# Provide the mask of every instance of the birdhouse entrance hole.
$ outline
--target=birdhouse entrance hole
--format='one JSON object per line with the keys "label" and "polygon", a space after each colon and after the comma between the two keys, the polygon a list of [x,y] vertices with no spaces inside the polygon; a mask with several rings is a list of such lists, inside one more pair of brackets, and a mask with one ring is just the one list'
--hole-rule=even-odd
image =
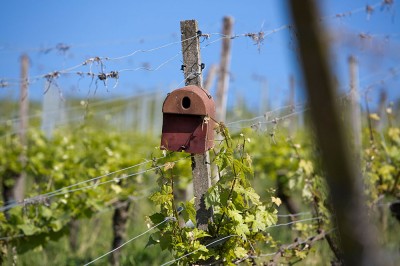
{"label": "birdhouse entrance hole", "polygon": [[185,109],[189,109],[191,104],[191,101],[189,97],[183,97],[182,102],[182,107]]}

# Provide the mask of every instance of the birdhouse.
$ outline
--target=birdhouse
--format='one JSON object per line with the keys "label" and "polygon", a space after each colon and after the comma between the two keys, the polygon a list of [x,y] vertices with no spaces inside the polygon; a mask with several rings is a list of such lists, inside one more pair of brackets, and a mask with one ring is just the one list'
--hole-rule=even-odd
{"label": "birdhouse", "polygon": [[163,122],[161,144],[161,149],[172,151],[183,151],[195,154],[200,154],[214,147],[215,108],[215,104],[211,96],[204,90],[194,85],[190,85],[173,91],[166,98],[163,104],[162,110],[163,114]]}

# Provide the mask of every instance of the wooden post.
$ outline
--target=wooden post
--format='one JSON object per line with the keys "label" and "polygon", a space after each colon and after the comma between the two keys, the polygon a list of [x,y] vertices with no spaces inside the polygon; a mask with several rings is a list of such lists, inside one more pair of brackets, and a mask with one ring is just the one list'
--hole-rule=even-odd
{"label": "wooden post", "polygon": [[221,62],[220,60],[219,76],[217,86],[216,111],[216,116],[218,121],[225,121],[226,117],[227,102],[227,98],[229,82],[229,68],[230,62],[231,38],[228,37],[232,35],[233,21],[233,17],[224,17],[223,22],[223,31],[222,33],[225,37],[222,41]]}
{"label": "wooden post", "polygon": [[350,55],[349,60],[350,87],[351,103],[351,120],[350,118],[352,129],[352,134],[354,143],[353,145],[356,156],[357,161],[359,161],[362,144],[361,134],[362,130],[361,123],[361,117],[360,104],[358,88],[358,64],[356,58]]}
{"label": "wooden post", "polygon": [[385,125],[386,117],[386,108],[387,94],[385,90],[383,88],[380,92],[379,104],[378,111],[378,115],[380,118],[380,120],[376,123],[378,124],[377,127],[378,132],[383,136],[383,129]]}
{"label": "wooden post", "polygon": [[[22,55],[21,60],[21,74],[20,97],[20,108],[19,113],[20,117],[19,132],[19,141],[21,145],[22,150],[19,156],[19,160],[21,164],[22,168],[21,173],[13,173],[13,176],[4,176],[2,185],[3,191],[3,201],[7,204],[24,200],[25,178],[25,168],[27,159],[26,158],[26,150],[27,140],[26,133],[28,125],[28,112],[29,108],[28,87],[28,77],[29,59],[27,55]],[[3,181],[9,178],[13,178],[15,182],[11,185]],[[9,218],[7,211],[6,213],[6,217]]]}
{"label": "wooden post", "polygon": [[[199,38],[198,33],[198,26],[196,20],[186,20],[180,22],[181,32],[182,47],[184,70],[184,76],[186,81],[185,85],[194,85],[202,87],[202,74]],[[209,153],[205,152],[204,154],[192,154],[192,167],[193,185],[195,200],[195,206],[197,213],[196,218],[198,229],[207,230],[208,226],[208,222],[212,217],[212,209],[206,209],[204,199],[204,195],[211,186]]]}
{"label": "wooden post", "polygon": [[332,205],[340,241],[341,251],[339,258],[346,265],[387,265],[384,258],[379,255],[377,248],[377,238],[366,214],[362,194],[361,179],[350,156],[348,139],[345,135],[336,103],[336,96],[333,76],[330,69],[327,50],[329,45],[325,37],[325,30],[319,20],[320,16],[318,12],[316,0],[305,0],[301,1],[288,1],[297,34],[301,64],[311,107],[311,118],[314,124],[318,144],[321,149],[321,159],[326,172],[327,181],[330,192],[330,198]]}
{"label": "wooden post", "polygon": [[26,176],[25,169],[27,158],[26,159],[27,140],[28,118],[29,107],[28,86],[28,78],[29,60],[28,56],[24,54],[21,58],[21,75],[20,98],[20,116],[19,135],[20,141],[22,148],[23,148],[19,158],[22,166],[22,170],[19,176],[16,177],[14,188],[14,196],[16,201],[22,201],[24,198],[25,180]]}

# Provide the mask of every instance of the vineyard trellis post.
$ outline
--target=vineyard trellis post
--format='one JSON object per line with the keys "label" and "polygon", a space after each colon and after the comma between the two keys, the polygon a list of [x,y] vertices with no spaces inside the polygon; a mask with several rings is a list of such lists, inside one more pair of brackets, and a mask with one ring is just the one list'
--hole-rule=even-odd
{"label": "vineyard trellis post", "polygon": [[4,179],[10,178],[14,179],[13,185],[8,185],[3,179],[3,198],[4,202],[9,203],[16,201],[22,201],[24,197],[25,181],[26,175],[24,170],[26,163],[26,150],[27,140],[28,116],[29,108],[28,85],[28,80],[29,58],[26,54],[21,56],[21,67],[20,100],[19,105],[20,103],[19,116],[20,114],[19,127],[19,141],[22,149],[18,159],[19,159],[22,169],[19,173],[15,173],[11,176],[5,177]]}
{"label": "vineyard trellis post", "polygon": [[26,178],[25,168],[27,159],[26,157],[27,141],[28,119],[29,111],[29,98],[28,81],[29,73],[28,75],[29,65],[29,58],[25,53],[21,58],[21,71],[20,106],[20,133],[19,131],[20,142],[22,149],[19,160],[20,160],[22,168],[20,175],[16,178],[14,190],[15,195],[15,200],[22,201],[24,197],[24,194]]}
{"label": "vineyard trellis post", "polygon": [[[194,85],[202,87],[202,66],[200,51],[200,45],[199,38],[201,33],[198,29],[198,25],[196,20],[186,20],[180,22],[182,46],[183,62],[183,69],[185,81],[185,85]],[[192,168],[193,186],[195,201],[197,227],[203,230],[207,230],[209,220],[212,219],[213,212],[211,208],[206,209],[204,195],[211,186],[211,178],[210,165],[209,152],[207,151],[202,154],[191,154],[192,162]]]}
{"label": "vineyard trellis post", "polygon": [[335,88],[328,60],[328,43],[324,35],[324,31],[318,18],[317,0],[305,0],[303,1],[290,1],[289,8],[297,31],[300,58],[300,62],[305,80],[307,92],[309,97],[311,110],[311,118],[315,127],[317,140],[321,150],[323,165],[326,171],[326,177],[333,209],[334,220],[337,228],[341,250],[339,259],[346,265],[385,265],[385,259],[379,255],[375,232],[368,222],[368,218],[362,202],[361,180],[356,167],[352,162],[349,150],[349,142],[344,133],[335,100]]}
{"label": "vineyard trellis post", "polygon": [[377,121],[377,131],[381,133],[385,125],[385,122],[387,119],[385,115],[386,111],[386,107],[387,95],[386,91],[383,88],[380,92],[379,101],[378,113],[379,121]]}
{"label": "vineyard trellis post", "polygon": [[360,157],[360,153],[362,145],[361,144],[362,140],[361,139],[361,117],[360,104],[358,88],[358,64],[356,58],[353,56],[349,56],[349,66],[350,82],[351,104],[351,120],[353,140],[354,142],[353,146],[356,153],[356,160],[359,161]]}
{"label": "vineyard trellis post", "polygon": [[233,21],[232,17],[226,16],[223,20],[223,33],[222,31],[223,38],[222,43],[221,58],[219,70],[219,74],[217,86],[216,111],[217,120],[225,122],[226,116],[227,102],[229,82],[229,78],[230,74],[229,72],[231,44],[231,40],[230,36],[232,35]]}

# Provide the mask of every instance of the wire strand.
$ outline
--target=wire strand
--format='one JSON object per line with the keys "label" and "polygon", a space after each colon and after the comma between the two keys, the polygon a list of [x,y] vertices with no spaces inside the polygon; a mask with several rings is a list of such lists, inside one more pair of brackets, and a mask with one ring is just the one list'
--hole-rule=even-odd
{"label": "wire strand", "polygon": [[[315,218],[311,218],[300,220],[287,223],[279,224],[266,227],[266,229],[271,228],[289,225],[296,223],[320,219],[323,217],[313,217]],[[178,258],[167,262],[162,264],[161,266],[169,265],[170,264],[178,261],[202,249],[203,248],[199,248],[182,256]],[[232,234],[216,240],[204,246],[206,247],[222,241],[228,238],[230,238],[234,236],[239,236],[235,234]]]}
{"label": "wire strand", "polygon": [[[153,167],[145,170],[115,178],[105,181],[86,186],[74,189],[67,190],[67,189],[83,184],[90,182],[95,181],[103,177],[109,176],[110,174],[100,176],[87,180],[65,187],[58,189],[54,191],[42,194],[32,197],[25,199],[20,202],[16,202],[5,205],[0,208],[0,212],[6,211],[11,209],[15,207],[27,204],[33,204],[38,202],[42,202],[50,198],[57,196],[79,191],[83,190],[88,189],[113,182],[117,182],[123,179],[130,177],[139,175],[147,172],[156,170],[163,166],[167,165],[168,163],[160,166]],[[182,160],[189,158],[185,157],[180,159],[173,161],[175,163]],[[151,162],[153,161],[148,161],[140,164],[140,165]],[[129,167],[131,168],[135,166]],[[163,158],[165,157],[160,157]],[[119,171],[120,172],[123,170]]]}
{"label": "wire strand", "polygon": [[309,215],[312,213],[310,212],[299,212],[301,213],[287,214],[281,214],[279,215],[278,213],[277,217],[295,217]]}
{"label": "wire strand", "polygon": [[[2,87],[6,86],[8,82],[13,80],[23,82],[27,81],[29,83],[33,83],[38,80],[44,78],[52,80],[53,78],[57,78],[60,74],[66,74],[83,66],[89,65],[90,70],[94,62],[103,64],[103,61],[117,61],[134,56],[138,53],[142,53],[153,52],[173,45],[182,43],[201,36],[205,37],[207,39],[211,36],[217,35],[222,37],[218,39],[208,42],[204,47],[204,48],[222,39],[226,38],[235,39],[239,37],[251,37],[258,45],[263,41],[265,37],[283,30],[292,28],[294,26],[290,24],[286,24],[278,27],[274,29],[266,31],[262,31],[255,33],[246,33],[231,35],[226,35],[219,33],[214,33],[198,35],[188,38],[184,40],[176,41],[164,44],[160,46],[148,49],[139,49],[132,52],[128,54],[116,57],[100,57],[98,56],[90,58],[81,63],[71,67],[65,69],[38,75],[28,78],[28,80],[15,79],[11,78],[1,78],[2,82]],[[365,11],[367,10],[365,6],[348,11],[344,12],[326,16],[321,18],[320,21],[323,21],[330,18],[339,18],[347,16],[358,13],[364,10]],[[368,5],[369,8],[373,9],[381,5],[385,4],[385,2],[379,1],[371,5]],[[138,68],[141,69],[146,69],[144,68]],[[92,73],[91,71],[88,73]]]}
{"label": "wire strand", "polygon": [[[310,236],[312,237],[308,237],[306,240],[299,242],[288,244],[286,246],[286,250],[288,250],[292,248],[293,246],[305,244],[309,242],[310,240],[314,239],[315,236]],[[279,250],[278,251],[271,253],[265,254],[261,254],[257,256],[252,256],[252,258],[264,257],[268,257],[276,255],[278,252],[282,252]],[[337,229],[335,228],[332,229],[324,233],[324,237],[325,236],[329,234],[335,230]]]}
{"label": "wire strand", "polygon": [[151,227],[147,230],[140,234],[130,239],[116,248],[108,252],[93,260],[83,265],[85,266],[89,265],[99,260],[112,253],[121,248],[129,243],[146,234],[151,231],[155,228],[167,222],[176,219],[173,217],[166,217],[163,221]]}
{"label": "wire strand", "polygon": [[266,229],[278,227],[290,225],[303,222],[310,221],[319,220],[323,218],[324,217],[318,216],[320,217],[306,218],[308,219],[297,220],[286,223],[284,223],[273,225],[266,227]]}
{"label": "wire strand", "polygon": [[[202,249],[200,248],[199,248],[180,257],[176,259],[163,263],[161,266],[169,265],[170,264],[178,261],[186,257],[191,255],[200,250]],[[233,234],[231,235],[229,235],[222,238],[220,238],[204,246],[207,247],[216,243],[220,242],[224,240],[239,235]]]}

